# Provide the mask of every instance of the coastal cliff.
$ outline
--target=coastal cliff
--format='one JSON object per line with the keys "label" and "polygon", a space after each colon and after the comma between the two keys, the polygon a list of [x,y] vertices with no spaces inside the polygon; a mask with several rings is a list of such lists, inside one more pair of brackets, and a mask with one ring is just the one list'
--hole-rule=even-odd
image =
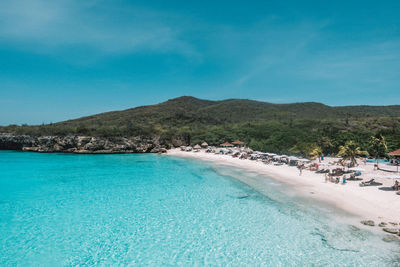
{"label": "coastal cliff", "polygon": [[25,135],[17,135],[6,133],[0,133],[0,150],[12,150],[36,152],[45,152],[49,153],[54,152],[85,154],[106,154],[129,153],[161,153],[165,152],[169,145],[158,137],[147,138],[143,137],[132,137],[128,138],[122,137],[115,137],[109,138],[85,136],[43,136],[37,137]]}

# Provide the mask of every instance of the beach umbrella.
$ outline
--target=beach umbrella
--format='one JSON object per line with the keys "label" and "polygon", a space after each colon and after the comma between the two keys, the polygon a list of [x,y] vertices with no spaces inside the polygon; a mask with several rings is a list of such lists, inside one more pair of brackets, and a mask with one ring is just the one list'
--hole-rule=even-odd
{"label": "beach umbrella", "polygon": [[248,153],[252,153],[254,151],[252,149],[248,148],[247,147],[244,151]]}
{"label": "beach umbrella", "polygon": [[376,174],[378,173],[371,173],[364,175],[369,178],[376,178],[391,179],[395,178],[394,174],[392,178],[392,175],[378,174],[380,173]]}
{"label": "beach umbrella", "polygon": [[310,160],[306,159],[300,159],[297,161],[304,162],[310,162]]}
{"label": "beach umbrella", "polygon": [[395,179],[396,180],[400,180],[400,175],[393,174],[391,175],[381,175],[380,178],[391,179],[393,180],[393,184]]}
{"label": "beach umbrella", "polygon": [[400,179],[400,175],[392,174],[393,175],[388,175],[385,177],[395,179]]}
{"label": "beach umbrella", "polygon": [[349,168],[348,170],[355,171],[363,172],[366,170],[364,168],[358,167],[351,167],[353,168]]}
{"label": "beach umbrella", "polygon": [[332,169],[345,169],[345,167],[344,166],[336,165],[330,165],[329,167]]}

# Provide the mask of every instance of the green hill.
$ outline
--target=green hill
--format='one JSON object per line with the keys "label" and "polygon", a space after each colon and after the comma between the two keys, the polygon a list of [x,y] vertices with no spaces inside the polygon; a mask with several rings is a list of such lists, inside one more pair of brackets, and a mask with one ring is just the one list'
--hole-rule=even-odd
{"label": "green hill", "polygon": [[176,126],[183,126],[189,123],[199,123],[207,125],[214,125],[226,123],[237,123],[257,121],[284,120],[297,119],[335,119],[349,117],[361,118],[374,117],[396,117],[400,116],[400,106],[367,106],[333,107],[318,103],[311,102],[305,103],[283,104],[274,104],[250,100],[234,99],[215,101],[203,100],[187,96],[183,96],[155,105],[145,106],[119,111],[109,112],[58,123],[58,125],[73,126],[85,125],[86,126],[123,126],[129,124],[139,124],[164,123]]}
{"label": "green hill", "polygon": [[0,131],[32,135],[86,135],[112,137],[117,136],[159,136],[171,144],[186,143],[192,144],[205,141],[211,144],[218,144],[227,140],[241,139],[256,149],[278,152],[287,152],[299,143],[312,144],[317,144],[327,153],[335,153],[343,143],[349,140],[355,140],[365,149],[368,145],[368,139],[373,135],[384,135],[388,141],[389,149],[400,148],[400,105],[394,106],[353,106],[333,107],[313,102],[285,104],[275,104],[251,100],[233,99],[218,101],[203,100],[188,96],[183,96],[158,104],[138,107],[121,111],[114,111],[46,125],[34,126],[15,126],[1,127]]}

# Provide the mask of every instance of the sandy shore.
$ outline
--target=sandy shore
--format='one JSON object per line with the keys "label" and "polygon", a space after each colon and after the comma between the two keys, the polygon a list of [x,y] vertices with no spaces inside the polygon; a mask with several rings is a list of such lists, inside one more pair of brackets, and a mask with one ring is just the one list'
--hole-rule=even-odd
{"label": "sandy shore", "polygon": [[[325,175],[316,173],[305,169],[300,177],[298,168],[286,165],[280,166],[276,166],[272,164],[267,165],[259,161],[243,160],[237,158],[233,158],[229,155],[218,155],[202,151],[198,152],[185,152],[178,149],[173,149],[168,151],[168,155],[181,157],[198,159],[212,162],[216,164],[221,164],[244,169],[264,175],[286,184],[292,189],[301,195],[321,202],[325,202],[338,208],[364,219],[371,219],[378,223],[383,221],[400,223],[400,196],[393,191],[388,191],[380,190],[381,187],[389,187],[393,185],[392,179],[375,179],[384,184],[380,186],[359,187],[359,181],[350,181],[346,184],[337,184],[325,181]],[[364,174],[373,173],[380,174],[380,171],[374,171],[372,162],[359,166],[367,170]],[[329,162],[329,159],[324,160]]]}

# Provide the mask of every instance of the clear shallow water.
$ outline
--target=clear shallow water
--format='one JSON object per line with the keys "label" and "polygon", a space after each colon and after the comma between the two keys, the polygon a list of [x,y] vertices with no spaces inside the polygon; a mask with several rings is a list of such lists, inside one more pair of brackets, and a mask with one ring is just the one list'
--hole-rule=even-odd
{"label": "clear shallow water", "polygon": [[196,161],[156,155],[81,155],[24,153],[0,151],[0,266],[18,265],[22,266],[105,265],[134,265],[159,266],[192,265],[315,266],[398,266],[399,246],[382,242],[381,237],[335,221],[314,210],[299,208],[290,197],[285,196],[276,191],[277,185],[270,180],[270,191],[265,190],[263,195],[244,184],[225,175],[230,173],[244,177],[244,173]]}
{"label": "clear shallow water", "polygon": [[[378,163],[383,164],[390,164],[390,161],[388,160],[380,159],[379,158]],[[375,163],[378,161],[375,159],[367,159],[366,162],[371,163]]]}

